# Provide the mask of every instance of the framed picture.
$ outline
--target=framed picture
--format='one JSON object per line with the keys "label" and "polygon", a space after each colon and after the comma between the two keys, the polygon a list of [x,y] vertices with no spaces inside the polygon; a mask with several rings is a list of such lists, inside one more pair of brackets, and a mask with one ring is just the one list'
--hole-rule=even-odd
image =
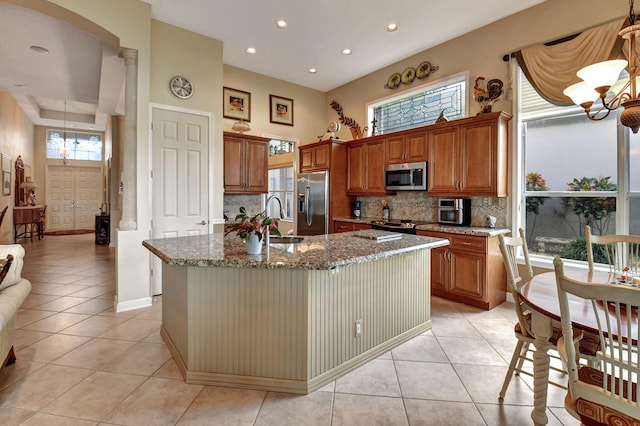
{"label": "framed picture", "polygon": [[3,195],[10,195],[11,193],[11,172],[9,171],[3,171],[2,173],[3,177],[3,181],[2,192]]}
{"label": "framed picture", "polygon": [[11,158],[9,155],[2,153],[1,156],[2,161],[1,162],[2,171],[11,171]]}
{"label": "framed picture", "polygon": [[226,87],[223,87],[223,117],[238,120],[243,120],[247,122],[251,122],[251,93]]}
{"label": "framed picture", "polygon": [[286,98],[274,95],[270,95],[270,122],[280,124],[292,126],[294,125],[293,116],[293,99]]}

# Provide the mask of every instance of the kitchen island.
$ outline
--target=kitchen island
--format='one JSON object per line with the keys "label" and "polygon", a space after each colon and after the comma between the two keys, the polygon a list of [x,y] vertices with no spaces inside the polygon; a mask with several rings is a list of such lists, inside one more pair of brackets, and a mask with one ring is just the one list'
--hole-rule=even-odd
{"label": "kitchen island", "polygon": [[357,231],[347,233],[305,237],[300,243],[271,245],[268,255],[265,247],[261,255],[247,255],[245,245],[237,236],[218,234],[149,240],[142,244],[163,261],[163,316],[161,333],[186,381],[193,383],[297,393],[309,393],[402,343],[430,329],[430,249],[448,245],[447,239],[398,234],[399,239],[380,241],[370,238],[390,234],[383,231]]}

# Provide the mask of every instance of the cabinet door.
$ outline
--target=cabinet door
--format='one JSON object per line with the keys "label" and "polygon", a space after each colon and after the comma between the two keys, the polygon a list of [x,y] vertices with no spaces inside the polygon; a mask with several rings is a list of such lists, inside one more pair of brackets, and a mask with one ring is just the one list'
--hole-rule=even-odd
{"label": "cabinet door", "polygon": [[450,271],[449,292],[455,294],[480,301],[485,301],[485,269],[486,255],[480,254],[450,250],[451,255],[450,257],[451,267]]}
{"label": "cabinet door", "polygon": [[393,136],[385,139],[385,164],[394,164],[407,162],[405,160],[405,136]]}
{"label": "cabinet door", "polygon": [[430,195],[448,195],[458,192],[458,173],[457,169],[459,150],[459,130],[458,126],[453,126],[435,130],[429,132],[429,144],[428,191]]}
{"label": "cabinet door", "polygon": [[420,132],[409,134],[405,136],[405,160],[408,162],[416,162],[427,161],[428,157],[427,135],[426,132]]}
{"label": "cabinet door", "polygon": [[365,186],[365,144],[357,144],[349,146],[347,151],[348,165],[348,172],[347,193],[362,193]]}
{"label": "cabinet door", "polygon": [[300,147],[300,171],[303,172],[310,171],[313,167],[313,147]]}
{"label": "cabinet door", "polygon": [[460,127],[461,166],[459,179],[460,183],[460,190],[467,195],[489,195],[497,193],[497,148],[496,125],[495,121],[466,124]]}
{"label": "cabinet door", "polygon": [[330,169],[331,161],[331,144],[323,144],[325,145],[316,146],[314,149],[314,156],[313,165],[314,169],[319,170],[326,170]]}
{"label": "cabinet door", "polygon": [[268,150],[267,143],[260,141],[246,140],[246,150],[247,160],[245,164],[246,185],[244,190],[248,193],[268,193]]}
{"label": "cabinet door", "polygon": [[450,266],[447,257],[448,250],[446,248],[436,248],[431,250],[431,286],[433,293],[442,296],[446,296],[448,279]]}
{"label": "cabinet door", "polygon": [[244,146],[244,139],[225,137],[224,142],[224,187],[226,193],[233,193],[244,192],[244,167],[245,161]]}
{"label": "cabinet door", "polygon": [[385,151],[384,141],[381,140],[366,144],[366,161],[365,165],[367,169],[366,176],[366,191],[370,193],[385,193],[384,184],[384,149]]}

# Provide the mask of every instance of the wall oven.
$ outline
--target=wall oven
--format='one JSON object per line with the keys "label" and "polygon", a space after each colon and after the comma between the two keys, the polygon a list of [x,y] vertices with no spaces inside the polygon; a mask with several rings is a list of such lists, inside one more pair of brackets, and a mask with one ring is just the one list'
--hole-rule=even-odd
{"label": "wall oven", "polygon": [[427,162],[417,162],[413,163],[393,164],[384,166],[384,172],[385,190],[391,190],[395,191],[404,190],[427,190]]}

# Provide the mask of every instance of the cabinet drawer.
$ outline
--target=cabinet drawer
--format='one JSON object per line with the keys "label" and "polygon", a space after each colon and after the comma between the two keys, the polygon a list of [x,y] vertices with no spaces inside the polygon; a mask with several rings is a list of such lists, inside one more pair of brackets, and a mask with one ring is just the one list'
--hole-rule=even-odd
{"label": "cabinet drawer", "polygon": [[465,250],[467,251],[482,252],[482,253],[486,252],[486,244],[487,238],[483,237],[470,236],[466,235],[457,235],[448,234],[451,242],[451,249]]}

